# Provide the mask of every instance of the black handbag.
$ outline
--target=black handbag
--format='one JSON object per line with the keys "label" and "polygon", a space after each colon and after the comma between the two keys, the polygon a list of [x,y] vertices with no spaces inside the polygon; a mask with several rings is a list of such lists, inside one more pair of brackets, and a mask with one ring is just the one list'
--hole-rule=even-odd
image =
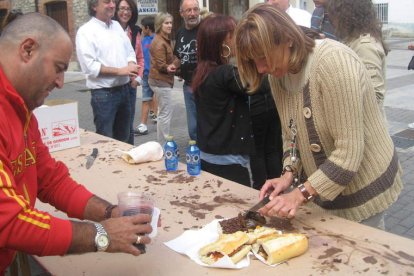
{"label": "black handbag", "polygon": [[414,55],[408,65],[408,70],[414,70]]}

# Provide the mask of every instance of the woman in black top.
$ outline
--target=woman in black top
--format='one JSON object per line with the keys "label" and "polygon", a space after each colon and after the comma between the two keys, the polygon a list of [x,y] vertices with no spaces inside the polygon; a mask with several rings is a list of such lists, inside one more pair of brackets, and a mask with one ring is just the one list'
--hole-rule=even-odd
{"label": "woman in black top", "polygon": [[202,166],[203,170],[242,184],[250,187],[249,158],[253,143],[248,101],[248,97],[239,79],[237,68],[230,63],[230,58],[234,56],[233,43],[233,35],[236,25],[234,18],[223,15],[211,15],[201,22],[197,35],[197,45],[198,65],[193,79],[192,86],[195,96],[197,111],[197,134],[198,142],[201,152]]}
{"label": "woman in black top", "polygon": [[249,105],[252,124],[252,130],[254,135],[255,151],[251,154],[250,161],[253,183],[253,188],[260,190],[267,179],[275,178],[280,176],[282,171],[283,165],[282,166],[283,149],[280,119],[272,96],[269,82],[267,77],[264,77],[260,86],[259,89],[249,96]]}

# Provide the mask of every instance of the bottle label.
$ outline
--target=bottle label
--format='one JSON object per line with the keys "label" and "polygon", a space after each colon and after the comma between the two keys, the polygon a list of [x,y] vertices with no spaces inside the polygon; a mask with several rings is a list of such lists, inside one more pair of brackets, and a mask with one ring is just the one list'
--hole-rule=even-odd
{"label": "bottle label", "polygon": [[165,164],[166,170],[170,171],[174,171],[177,170],[178,164],[178,149],[177,149],[174,147],[166,147],[165,150]]}
{"label": "bottle label", "polygon": [[191,175],[198,175],[200,174],[201,166],[200,161],[200,157],[199,153],[188,153],[186,154],[187,172]]}

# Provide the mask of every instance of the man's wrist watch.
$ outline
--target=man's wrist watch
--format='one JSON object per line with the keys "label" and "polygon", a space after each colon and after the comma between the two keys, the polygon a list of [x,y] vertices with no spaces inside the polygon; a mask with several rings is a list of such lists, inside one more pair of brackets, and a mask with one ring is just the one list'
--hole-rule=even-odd
{"label": "man's wrist watch", "polygon": [[98,223],[94,223],[95,229],[96,227],[95,244],[96,248],[98,252],[102,252],[106,251],[109,246],[110,242],[109,236],[102,225]]}
{"label": "man's wrist watch", "polygon": [[306,203],[314,199],[314,196],[309,193],[304,184],[305,183],[302,183],[297,186],[297,187],[302,194],[304,196],[305,200]]}

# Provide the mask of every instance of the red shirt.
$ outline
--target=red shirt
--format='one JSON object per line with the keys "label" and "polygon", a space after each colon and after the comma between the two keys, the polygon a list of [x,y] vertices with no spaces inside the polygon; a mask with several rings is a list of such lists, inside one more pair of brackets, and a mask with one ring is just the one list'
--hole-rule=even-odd
{"label": "red shirt", "polygon": [[20,95],[13,87],[0,68],[0,275],[3,275],[4,271],[14,258],[16,251],[20,251],[36,255],[62,255],[66,253],[72,240],[72,227],[70,221],[60,219],[34,208],[36,198],[48,203],[72,217],[82,219],[87,201],[94,195],[76,182],[69,176],[68,168],[61,162],[55,161],[50,155],[47,147],[43,144],[38,128],[38,123],[36,119],[28,109]]}

